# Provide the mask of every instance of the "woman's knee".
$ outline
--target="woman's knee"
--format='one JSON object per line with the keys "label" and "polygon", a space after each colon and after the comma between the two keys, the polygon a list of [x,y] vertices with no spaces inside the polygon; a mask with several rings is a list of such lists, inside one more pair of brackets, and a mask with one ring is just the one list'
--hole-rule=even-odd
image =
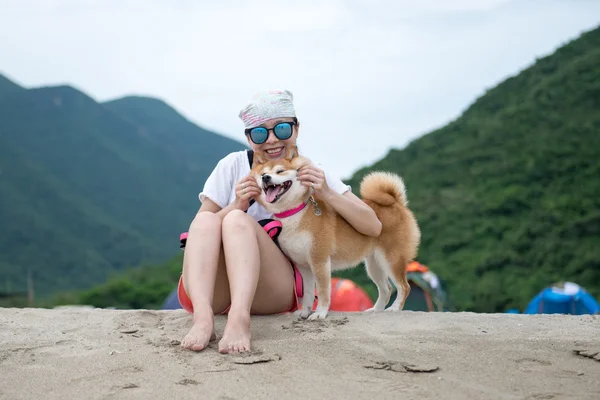
{"label": "woman's knee", "polygon": [[190,227],[190,232],[220,232],[221,228],[222,221],[220,217],[214,213],[206,211],[202,211],[196,215]]}
{"label": "woman's knee", "polygon": [[253,223],[255,223],[254,219],[241,210],[232,210],[223,218],[222,225],[223,230],[227,232],[235,232],[252,230],[253,232],[254,228]]}

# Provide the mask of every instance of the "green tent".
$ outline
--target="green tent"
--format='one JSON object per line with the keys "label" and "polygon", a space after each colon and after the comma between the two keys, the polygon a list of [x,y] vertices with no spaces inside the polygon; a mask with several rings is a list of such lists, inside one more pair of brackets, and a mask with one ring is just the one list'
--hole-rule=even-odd
{"label": "green tent", "polygon": [[[405,303],[403,310],[433,312],[449,311],[449,307],[447,295],[440,280],[434,272],[424,265],[414,261],[407,267],[407,279],[411,287],[411,291]],[[389,304],[392,304],[396,296],[396,292],[394,292]]]}

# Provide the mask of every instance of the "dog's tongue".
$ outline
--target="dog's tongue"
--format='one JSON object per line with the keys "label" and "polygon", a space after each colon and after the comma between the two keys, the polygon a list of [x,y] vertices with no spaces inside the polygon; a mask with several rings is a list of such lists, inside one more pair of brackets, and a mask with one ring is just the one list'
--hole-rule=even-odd
{"label": "dog's tongue", "polygon": [[272,203],[275,199],[276,197],[279,193],[281,189],[281,185],[277,185],[275,186],[271,186],[267,188],[266,193],[266,198],[267,202]]}

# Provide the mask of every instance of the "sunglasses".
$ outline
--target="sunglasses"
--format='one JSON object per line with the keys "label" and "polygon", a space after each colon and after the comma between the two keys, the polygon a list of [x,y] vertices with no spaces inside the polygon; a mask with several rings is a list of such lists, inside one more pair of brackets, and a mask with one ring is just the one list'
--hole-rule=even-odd
{"label": "sunglasses", "polygon": [[285,140],[289,139],[292,135],[293,131],[293,126],[297,124],[297,120],[293,122],[282,122],[276,125],[272,128],[268,129],[264,127],[260,127],[250,128],[245,130],[246,135],[249,135],[253,143],[258,144],[262,144],[266,142],[268,137],[271,130],[279,140]]}

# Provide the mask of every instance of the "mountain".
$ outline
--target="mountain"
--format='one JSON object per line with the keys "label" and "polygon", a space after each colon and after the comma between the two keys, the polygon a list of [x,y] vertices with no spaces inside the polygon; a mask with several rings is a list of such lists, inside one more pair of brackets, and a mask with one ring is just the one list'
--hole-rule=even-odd
{"label": "mountain", "polygon": [[128,97],[100,104],[84,93],[70,86],[45,87],[25,89],[0,76],[0,183],[0,219],[2,226],[0,237],[0,287],[9,291],[24,291],[27,270],[31,270],[37,294],[44,295],[77,288],[84,288],[104,281],[111,271],[119,270],[127,266],[161,262],[173,256],[178,250],[179,233],[186,230],[199,206],[197,196],[206,178],[218,160],[229,152],[244,149],[245,145],[194,125],[162,101],[140,97]]}
{"label": "mountain", "polygon": [[[514,307],[522,309],[533,296],[546,286],[556,281],[571,280],[581,284],[596,296],[600,295],[600,123],[600,29],[595,29],[564,45],[551,55],[537,60],[534,64],[517,75],[507,79],[481,96],[456,120],[415,140],[405,148],[392,150],[380,161],[356,172],[348,182],[358,195],[359,180],[372,169],[398,172],[405,180],[410,206],[420,223],[422,238],[418,259],[438,274],[445,284],[455,310],[482,312],[502,312]],[[141,268],[117,275],[108,282],[67,300],[100,306],[139,307],[157,307],[176,284],[179,274],[180,254],[170,262],[157,267]],[[353,278],[374,297],[376,290],[360,266],[338,275]],[[136,288],[134,299],[131,288]]]}
{"label": "mountain", "polygon": [[6,77],[0,74],[0,97],[6,96],[24,91],[26,90],[26,89],[17,84],[10,80]]}
{"label": "mountain", "polygon": [[[237,143],[208,131],[199,128],[161,100],[147,97],[131,96],[103,103],[103,106],[137,127],[140,135],[160,147],[174,160],[179,160],[183,169],[194,173],[183,177],[193,179],[187,183],[198,184],[198,172],[202,178],[201,183],[214,167],[214,162],[228,152],[239,150],[241,146]],[[218,150],[219,157],[215,157],[215,150]],[[206,143],[213,143],[208,147]]]}

